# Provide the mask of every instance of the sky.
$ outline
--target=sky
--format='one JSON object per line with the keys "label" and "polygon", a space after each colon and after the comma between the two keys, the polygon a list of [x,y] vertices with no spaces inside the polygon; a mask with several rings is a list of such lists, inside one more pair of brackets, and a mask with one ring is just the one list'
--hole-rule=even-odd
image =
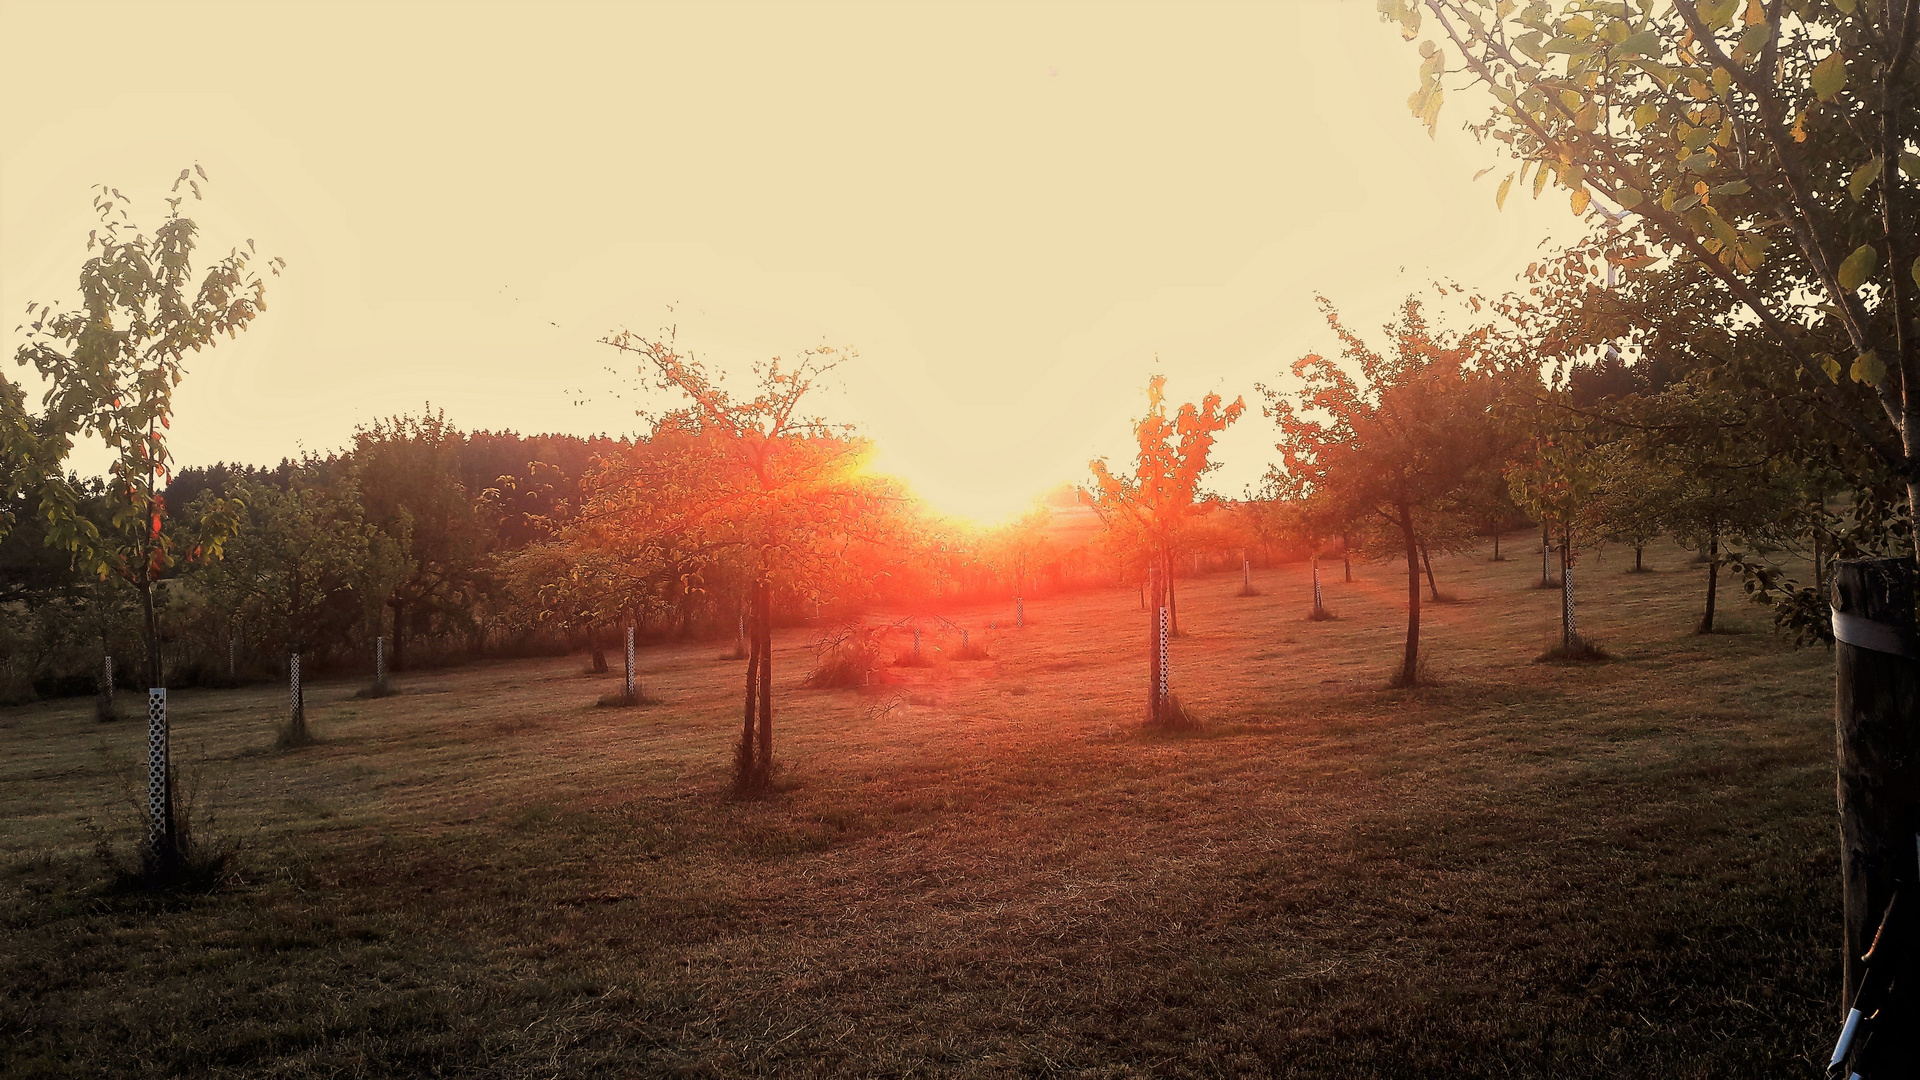
{"label": "sky", "polygon": [[255,461],[341,448],[358,424],[431,404],[464,429],[623,434],[643,429],[635,410],[666,405],[601,338],[673,326],[680,344],[725,371],[822,344],[854,350],[820,403],[876,440],[878,467],[902,476],[938,508],[989,522],[1017,512],[1047,488],[1084,479],[1093,456],[1123,460],[1150,373],[1165,372],[1173,399],[1247,395],[1249,414],[1222,439],[1214,489],[1236,495],[1265,471],[1275,438],[1253,386],[1282,384],[1294,358],[1333,346],[1313,301],[1322,292],[1367,330],[1435,276],[1504,291],[1546,240],[1577,233],[1563,192],[1494,208],[1497,155],[1461,129],[1473,102],[1456,96],[1433,137],[1406,111],[1419,56],[1364,0],[1286,0],[1251,6],[334,4],[0,3],[0,313],[10,334],[29,302],[70,301],[93,218],[90,185],[119,186],[148,222],[180,169],[198,163],[210,176],[205,202],[189,204],[213,253],[249,239],[288,265],[269,285],[268,311],[240,337],[192,358],[172,428],[176,465]]}

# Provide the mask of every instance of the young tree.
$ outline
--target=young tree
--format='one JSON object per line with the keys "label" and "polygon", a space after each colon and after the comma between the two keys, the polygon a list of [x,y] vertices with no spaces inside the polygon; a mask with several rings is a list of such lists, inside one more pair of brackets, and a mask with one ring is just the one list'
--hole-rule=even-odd
{"label": "young tree", "polygon": [[846,568],[849,536],[874,526],[891,509],[892,493],[856,474],[865,445],[851,439],[847,428],[801,412],[816,384],[852,353],[825,347],[804,350],[790,366],[777,357],[754,366],[751,396],[734,394],[696,356],[680,353],[671,332],[650,338],[624,331],[603,341],[624,353],[637,355],[656,388],[683,395],[689,406],[658,421],[677,426],[693,436],[703,460],[713,463],[683,484],[663,484],[636,506],[638,533],[658,545],[668,539],[693,551],[742,550],[748,556],[751,574],[749,651],[742,733],[735,760],[736,786],[747,793],[767,790],[773,773],[772,632],[775,583],[810,601],[822,577]]}
{"label": "young tree", "polygon": [[[1632,269],[1665,259],[1699,269],[1723,291],[1729,308],[1749,311],[1788,358],[1828,421],[1846,430],[1904,482],[1910,507],[1920,502],[1920,395],[1909,391],[1920,377],[1919,159],[1912,142],[1920,109],[1920,6],[1913,1],[1675,0],[1670,3],[1485,3],[1480,0],[1380,0],[1380,11],[1413,40],[1431,16],[1440,43],[1423,42],[1420,84],[1409,104],[1430,128],[1438,122],[1445,73],[1462,70],[1490,94],[1496,106],[1473,130],[1505,145],[1521,165],[1501,183],[1497,200],[1531,178],[1536,197],[1549,182],[1568,189],[1575,214],[1605,214],[1620,224],[1607,248],[1613,263]],[[1872,394],[1847,394],[1849,382],[1871,388]]]}
{"label": "young tree", "polygon": [[1349,510],[1352,517],[1367,515],[1398,534],[1407,565],[1408,625],[1398,685],[1413,686],[1418,681],[1421,551],[1417,523],[1422,513],[1440,511],[1475,469],[1503,455],[1510,439],[1494,408],[1502,393],[1492,331],[1483,325],[1459,334],[1431,328],[1418,301],[1410,297],[1386,331],[1394,344],[1388,353],[1376,351],[1343,325],[1332,303],[1321,297],[1322,311],[1342,344],[1341,360],[1357,370],[1359,380],[1339,363],[1313,353],[1293,363],[1292,373],[1303,382],[1295,401],[1281,391],[1262,386],[1266,412],[1279,426],[1281,462],[1270,473],[1274,486],[1290,498],[1322,498]]}
{"label": "young tree", "polygon": [[[1205,476],[1219,466],[1209,458],[1218,435],[1244,412],[1244,401],[1238,397],[1228,405],[1217,392],[1207,394],[1199,404],[1182,404],[1170,418],[1167,411],[1163,375],[1156,374],[1148,380],[1148,413],[1133,425],[1137,448],[1132,475],[1114,475],[1104,458],[1090,462],[1094,483],[1083,491],[1082,499],[1096,511],[1111,534],[1130,538],[1151,567],[1150,613],[1156,621],[1162,605],[1168,609],[1171,632],[1178,634],[1172,587],[1174,556],[1193,521],[1222,504],[1217,496],[1200,491]],[[1151,650],[1148,723],[1161,722],[1167,703],[1160,700],[1157,645]]]}
{"label": "young tree", "polygon": [[[234,522],[234,507],[210,506],[198,537],[184,537],[168,527],[161,485],[171,469],[166,437],[171,424],[173,389],[185,375],[187,356],[245,329],[265,307],[265,282],[252,270],[253,245],[232,250],[196,275],[193,264],[200,234],[196,221],[180,213],[183,183],[197,201],[201,195],[194,168],[180,173],[164,221],[148,235],[127,211],[131,201],[116,189],[98,186],[93,204],[101,223],[88,237],[89,257],[79,272],[79,306],[29,304],[27,339],[15,352],[16,363],[32,366],[46,385],[41,417],[28,419],[18,390],[0,391],[0,441],[7,453],[7,487],[37,490],[49,542],[64,548],[88,571],[122,577],[140,597],[148,686],[164,687],[154,588],[184,545],[190,556],[214,558]],[[115,506],[109,525],[102,529],[80,511],[80,491],[61,470],[77,436],[96,436],[113,456],[108,487]],[[179,857],[169,779],[154,854],[164,873]],[[284,263],[275,258],[267,264],[275,275]]]}

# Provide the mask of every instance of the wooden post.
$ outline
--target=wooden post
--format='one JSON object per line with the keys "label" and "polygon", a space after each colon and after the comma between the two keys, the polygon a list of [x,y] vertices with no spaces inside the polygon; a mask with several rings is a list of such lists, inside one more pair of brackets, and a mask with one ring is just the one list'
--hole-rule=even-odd
{"label": "wooden post", "polygon": [[921,653],[921,634],[920,627],[913,627],[913,656],[915,660],[919,660]]}
{"label": "wooden post", "polygon": [[1022,597],[1016,597],[1016,628],[1024,628],[1024,606]]}
{"label": "wooden post", "polygon": [[1903,894],[1902,903],[1920,902],[1920,853],[1916,847],[1920,824],[1920,664],[1914,625],[1914,564],[1907,558],[1845,560],[1834,563],[1831,588],[1836,668],[1837,799],[1840,818],[1844,921],[1843,985],[1840,1009],[1843,1019],[1864,972],[1860,957],[1867,951],[1881,916],[1896,888]]}
{"label": "wooden post", "polygon": [[1542,575],[1541,588],[1547,588],[1551,586],[1551,577],[1549,561],[1551,547],[1543,526],[1543,538],[1541,551],[1542,563]]}
{"label": "wooden post", "polygon": [[1312,561],[1312,614],[1315,619],[1323,619],[1325,614],[1319,572],[1317,554]]}
{"label": "wooden post", "polygon": [[1243,555],[1243,590],[1249,594],[1252,592],[1251,585],[1251,577],[1250,560]]}
{"label": "wooden post", "polygon": [[101,702],[100,706],[102,719],[107,719],[113,717],[113,688],[114,676],[112,655],[104,655],[104,665],[103,678],[100,689]]}

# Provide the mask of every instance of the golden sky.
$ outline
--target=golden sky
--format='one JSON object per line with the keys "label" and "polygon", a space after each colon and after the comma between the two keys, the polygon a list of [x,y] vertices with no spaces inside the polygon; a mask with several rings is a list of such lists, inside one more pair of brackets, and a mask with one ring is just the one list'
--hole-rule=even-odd
{"label": "golden sky", "polygon": [[[1051,485],[1084,478],[1089,456],[1124,453],[1156,355],[1175,399],[1246,393],[1328,339],[1311,300],[1321,290],[1370,328],[1399,297],[1436,275],[1504,289],[1546,236],[1574,233],[1563,194],[1493,206],[1494,156],[1459,128],[1469,112],[1453,101],[1433,140],[1405,110],[1418,55],[1361,0],[1281,0],[1259,6],[770,6],[0,3],[0,313],[70,295],[90,227],[89,184],[117,185],[158,218],[158,195],[185,164],[201,163],[214,180],[197,212],[219,250],[247,236],[290,263],[253,330],[193,360],[173,428],[177,463],[256,461],[341,446],[357,423],[431,402],[462,427],[621,433],[636,428],[629,365],[595,340],[615,330],[677,323],[681,341],[724,366],[825,342],[858,349],[829,408],[876,438],[883,462],[944,508],[992,519]],[[1263,471],[1273,437],[1256,408],[1223,442],[1216,488],[1236,494]]]}

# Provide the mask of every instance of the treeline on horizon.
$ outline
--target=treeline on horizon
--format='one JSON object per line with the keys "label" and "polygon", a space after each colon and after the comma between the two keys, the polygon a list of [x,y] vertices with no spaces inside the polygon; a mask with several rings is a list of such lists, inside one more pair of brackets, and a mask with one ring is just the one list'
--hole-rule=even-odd
{"label": "treeline on horizon", "polygon": [[[217,499],[242,509],[218,559],[181,559],[157,582],[162,648],[168,684],[221,686],[283,675],[295,650],[309,673],[369,671],[375,637],[385,635],[394,669],[434,667],[480,659],[590,652],[599,670],[630,620],[642,641],[732,639],[739,631],[753,571],[739,552],[688,549],[621,531],[637,500],[672,486],[671,472],[700,440],[682,416],[639,438],[460,430],[432,409],[364,426],[341,451],[263,466],[226,462],[181,468],[162,491],[163,513],[189,536]],[[869,479],[885,497],[886,528],[845,537],[847,572],[782,583],[771,599],[778,624],[844,617],[874,605],[945,606],[1084,588],[1127,580],[1126,553],[1097,533],[1051,520],[1076,504],[1073,485],[1063,485],[1034,510],[1000,527],[981,529],[940,520],[885,478]],[[0,703],[97,692],[105,656],[117,656],[116,684],[142,689],[140,614],[134,588],[116,575],[89,575],[49,539],[31,491],[14,499],[13,527],[0,546]],[[1190,532],[1182,551],[1210,566],[1299,555],[1240,513]],[[75,480],[88,497],[82,509],[105,529],[114,511],[103,478]],[[866,445],[854,436],[826,438],[835,457],[860,457]]]}
{"label": "treeline on horizon", "polygon": [[[597,671],[630,622],[643,641],[732,639],[745,632],[756,575],[770,565],[772,622],[844,621],[879,605],[932,613],[957,605],[1101,587],[1166,581],[1177,621],[1178,581],[1191,572],[1312,557],[1395,558],[1405,547],[1378,476],[1315,474],[1303,459],[1277,462],[1262,493],[1235,501],[1204,493],[1213,436],[1240,416],[1216,397],[1171,412],[1155,377],[1132,468],[1115,476],[1099,461],[1088,484],[1063,485],[1021,518],[985,529],[938,518],[894,481],[865,471],[866,443],[848,430],[810,432],[812,485],[832,485],[840,500],[807,542],[812,558],[769,560],[746,545],[714,542],[695,519],[729,497],[700,483],[735,466],[738,440],[689,409],[665,415],[637,439],[461,430],[432,409],[363,426],[342,450],[267,467],[223,463],[179,469],[160,500],[170,527],[191,538],[207,516],[238,511],[218,558],[180,558],[154,589],[167,683],[216,686],[282,676],[296,651],[310,674],[369,671],[375,638],[384,634],[395,671],[496,658],[588,652]],[[1571,551],[1613,542],[1634,552],[1664,534],[1699,549],[1712,577],[1730,566],[1805,639],[1824,636],[1813,584],[1785,579],[1777,556],[1796,553],[1823,562],[1843,545],[1852,517],[1828,504],[1848,486],[1768,450],[1769,425],[1700,389],[1705,367],[1680,343],[1650,338],[1632,365],[1615,353],[1568,364],[1551,387],[1534,365],[1500,367],[1427,323],[1411,298],[1400,315],[1401,380],[1431,378],[1437,356],[1453,356],[1455,369],[1493,375],[1492,399],[1466,405],[1498,431],[1483,438],[1460,418],[1439,416],[1426,445],[1395,445],[1418,517],[1414,537],[1430,600],[1442,599],[1431,558],[1523,530]],[[0,702],[97,692],[105,656],[120,656],[118,684],[138,689],[141,622],[134,588],[123,578],[81,571],[32,511],[37,493],[22,491],[0,552]],[[72,481],[103,529],[114,512],[103,480]],[[1380,360],[1326,308],[1354,368]],[[1320,452],[1366,443],[1362,431],[1322,432]],[[1417,386],[1428,407],[1464,399],[1460,387]],[[1267,390],[1267,416],[1297,415],[1282,394]],[[1374,369],[1371,393],[1392,395],[1394,373]],[[1421,454],[1453,466],[1445,477],[1420,472]],[[1305,448],[1282,424],[1281,458]],[[1702,627],[1711,629],[1714,582],[1710,580]]]}

